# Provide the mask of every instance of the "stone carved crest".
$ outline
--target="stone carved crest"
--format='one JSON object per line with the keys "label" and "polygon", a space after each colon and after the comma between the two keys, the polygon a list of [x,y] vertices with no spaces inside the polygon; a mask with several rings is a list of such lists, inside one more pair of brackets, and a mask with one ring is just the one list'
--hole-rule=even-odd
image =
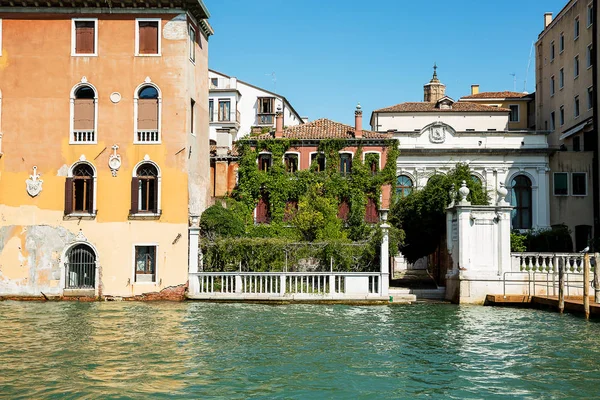
{"label": "stone carved crest", "polygon": [[40,180],[41,174],[37,174],[37,166],[33,166],[33,174],[28,177],[30,178],[26,180],[26,189],[28,194],[32,197],[37,196],[42,190],[43,180]]}
{"label": "stone carved crest", "polygon": [[113,177],[117,177],[117,172],[119,169],[121,165],[121,157],[117,153],[119,146],[116,144],[112,146],[113,152],[114,153],[109,156],[109,159],[108,163]]}
{"label": "stone carved crest", "polygon": [[444,143],[446,139],[446,133],[454,134],[454,130],[449,126],[441,122],[434,122],[423,129],[422,133],[428,133],[429,139],[431,143]]}

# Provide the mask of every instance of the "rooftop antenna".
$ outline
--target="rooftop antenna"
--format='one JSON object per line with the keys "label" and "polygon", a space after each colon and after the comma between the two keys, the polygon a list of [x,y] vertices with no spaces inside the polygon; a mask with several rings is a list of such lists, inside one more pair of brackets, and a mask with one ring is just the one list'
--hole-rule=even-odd
{"label": "rooftop antenna", "polygon": [[271,76],[274,87],[274,92],[276,92],[277,91],[276,86],[276,80],[277,82],[276,75],[276,74],[273,70],[273,72],[265,74],[267,76]]}
{"label": "rooftop antenna", "polygon": [[534,49],[534,43],[533,41],[531,46],[528,63],[527,67],[526,74],[524,82],[524,87],[523,92],[526,92],[527,90],[527,81],[530,67],[533,53]]}
{"label": "rooftop antenna", "polygon": [[516,73],[512,73],[508,75],[513,76],[513,91],[516,92],[516,82],[517,78],[516,77]]}

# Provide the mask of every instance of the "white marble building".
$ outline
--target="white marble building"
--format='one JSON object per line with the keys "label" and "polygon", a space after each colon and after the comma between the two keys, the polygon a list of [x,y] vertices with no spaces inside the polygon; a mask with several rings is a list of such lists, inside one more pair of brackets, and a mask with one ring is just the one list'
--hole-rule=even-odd
{"label": "white marble building", "polygon": [[400,155],[397,162],[397,193],[402,195],[424,186],[433,174],[445,174],[459,162],[470,164],[472,177],[481,181],[489,194],[492,205],[497,202],[497,190],[502,183],[508,188],[509,194],[507,199],[514,208],[511,213],[511,229],[532,229],[549,227],[550,223],[548,191],[549,179],[549,150],[545,133],[528,130],[508,130],[510,110],[464,101],[455,101],[444,95],[445,87],[434,72],[433,78],[425,87],[424,102],[403,103],[393,106],[376,110],[372,114],[370,122],[373,131],[391,132],[400,143]]}
{"label": "white marble building", "polygon": [[[211,140],[218,141],[217,145],[231,147],[232,142],[251,133],[252,127],[275,128],[275,112],[281,107],[284,118],[284,127],[299,125],[305,122],[288,101],[285,97],[216,71],[209,69],[209,114],[210,126],[209,135]],[[218,135],[218,133],[225,133],[228,135]]]}

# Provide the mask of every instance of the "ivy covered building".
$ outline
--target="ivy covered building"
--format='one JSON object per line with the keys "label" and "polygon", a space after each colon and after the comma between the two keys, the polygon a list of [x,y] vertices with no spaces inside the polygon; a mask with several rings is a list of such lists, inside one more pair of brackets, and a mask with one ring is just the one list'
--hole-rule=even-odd
{"label": "ivy covered building", "polygon": [[389,209],[392,194],[391,186],[396,177],[397,142],[387,133],[378,133],[362,129],[362,111],[359,104],[355,112],[355,127],[325,119],[321,119],[284,129],[282,113],[278,109],[275,130],[239,141],[233,149],[212,147],[211,152],[212,194],[214,199],[224,198],[232,194],[239,200],[254,208],[253,216],[255,224],[284,223],[290,221],[298,208],[298,200],[315,184],[321,185],[321,195],[338,201],[337,217],[349,224],[354,222],[378,223],[380,211]]}

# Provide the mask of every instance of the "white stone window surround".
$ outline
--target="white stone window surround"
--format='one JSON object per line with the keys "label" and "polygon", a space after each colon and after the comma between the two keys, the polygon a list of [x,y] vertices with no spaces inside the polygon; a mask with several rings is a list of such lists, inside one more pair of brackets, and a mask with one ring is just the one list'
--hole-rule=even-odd
{"label": "white stone window surround", "polygon": [[[162,144],[162,132],[161,128],[162,116],[162,93],[158,85],[152,82],[148,76],[144,83],[137,86],[134,92],[134,119],[133,117],[134,125],[134,135],[133,144]],[[156,89],[158,93],[158,119],[157,123],[158,131],[158,141],[144,142],[138,140],[138,108],[139,94],[142,89],[147,86],[150,86]]]}
{"label": "white stone window surround", "polygon": [[379,151],[374,151],[370,150],[372,151],[365,151],[363,154],[362,158],[363,162],[365,161],[367,153],[368,154],[377,154],[379,155],[378,162],[379,171],[383,170],[382,169],[382,153]]}
{"label": "white stone window surround", "polygon": [[284,163],[285,165],[285,156],[288,155],[295,155],[297,156],[298,164],[298,171],[302,170],[301,169],[301,153],[297,151],[286,151],[283,156],[282,160]]}
{"label": "white stone window surround", "polygon": [[[130,281],[132,285],[156,285],[160,280],[158,279],[159,267],[159,262],[158,264],[159,256],[159,244],[156,242],[141,242],[137,243],[132,243],[132,270],[131,281]],[[136,282],[136,262],[135,253],[136,247],[155,247],[154,277],[154,281],[150,282]]]}
{"label": "white stone window surround", "polygon": [[260,151],[257,156],[256,161],[257,169],[259,165],[259,161],[261,157],[261,155],[267,155],[271,156],[271,163],[269,166],[269,170],[272,166],[273,162],[273,157],[271,152],[267,151]]}
{"label": "white stone window surround", "polygon": [[[71,29],[71,56],[76,57],[86,56],[89,57],[98,57],[98,18],[72,18]],[[76,53],[76,31],[75,27],[77,21],[86,22],[94,22],[94,53]]]}
{"label": "white stone window surround", "polygon": [[[353,165],[352,165],[354,158],[354,152],[346,150],[345,151],[343,150],[344,151],[340,151],[337,153],[341,156],[343,154],[349,154],[350,156],[351,164],[350,171],[352,171]],[[341,166],[341,163],[340,164],[339,162],[338,168],[338,172],[342,173],[341,172],[340,170]],[[349,175],[352,172],[348,172]],[[340,157],[340,163],[341,161],[341,159]]]}
{"label": "white stone window surround", "polygon": [[[97,144],[98,134],[98,92],[94,85],[88,82],[86,77],[84,76],[81,81],[73,86],[70,93],[70,119],[69,142],[71,144]],[[74,118],[75,98],[75,94],[78,89],[83,87],[87,87],[91,88],[94,92],[94,140],[90,141],[75,141],[74,136]]]}
{"label": "white stone window surround", "polygon": [[[143,160],[137,163],[134,167],[132,173],[132,178],[137,178],[137,171],[140,166],[147,163],[153,165],[157,170],[157,183],[158,187],[157,190],[158,194],[157,201],[157,213],[150,213],[146,212],[140,213],[139,211],[132,216],[157,217],[161,216],[162,210],[162,184],[161,180],[162,174],[161,170],[158,164],[150,159],[148,155],[146,155]],[[138,203],[141,196],[138,190]]]}
{"label": "white stone window surround", "polygon": [[67,216],[72,217],[95,217],[97,209],[97,170],[95,166],[84,158],[86,157],[82,155],[80,159],[76,162],[71,165],[68,171],[67,178],[74,178],[73,172],[76,166],[81,164],[85,164],[91,167],[93,172],[93,190],[92,213],[72,212]]}
{"label": "white stone window surround", "polygon": [[[135,50],[134,55],[141,57],[160,57],[162,54],[162,24],[160,18],[136,18],[135,23]],[[158,22],[158,33],[157,31],[158,39],[158,53],[154,54],[139,54],[139,22]]]}
{"label": "white stone window surround", "polygon": [[[571,187],[571,195],[577,197],[583,197],[588,196],[589,192],[588,185],[588,173],[586,172],[581,172],[575,171],[570,174],[571,182],[570,189]],[[573,175],[576,174],[584,174],[585,176],[585,194],[574,194],[573,191],[574,186],[573,183]]]}
{"label": "white stone window surround", "polygon": [[60,276],[59,287],[62,291],[66,286],[66,270],[65,266],[68,260],[69,252],[75,247],[82,244],[87,246],[94,252],[95,256],[95,262],[96,266],[95,271],[95,290],[97,294],[100,279],[98,272],[100,267],[99,260],[99,253],[96,247],[85,238],[80,239],[76,238],[74,242],[68,244],[63,250],[61,254],[60,263]]}

